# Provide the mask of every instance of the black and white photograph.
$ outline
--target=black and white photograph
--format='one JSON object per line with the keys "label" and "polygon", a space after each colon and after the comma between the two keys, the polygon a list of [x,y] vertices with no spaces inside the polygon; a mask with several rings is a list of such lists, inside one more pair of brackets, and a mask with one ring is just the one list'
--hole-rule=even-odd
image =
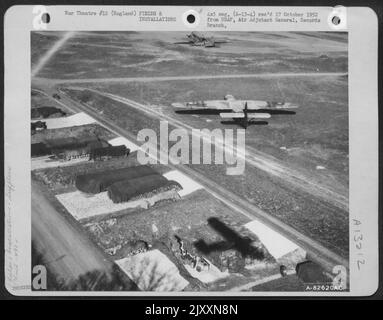
{"label": "black and white photograph", "polygon": [[[226,292],[231,293],[265,291],[276,292],[345,291],[349,290],[349,161],[348,32],[282,32],[58,31],[31,31],[31,140],[32,266],[43,266],[46,281],[36,281],[36,291],[45,285],[48,291]],[[39,273],[37,267],[31,277]]]}
{"label": "black and white photograph", "polygon": [[133,300],[135,308],[145,316],[217,315],[244,315],[242,303],[262,298],[327,298],[372,297],[379,289],[379,213],[378,18],[372,8],[364,7],[137,6],[22,5],[10,7],[4,16],[4,291],[10,299],[48,299],[105,298]]}

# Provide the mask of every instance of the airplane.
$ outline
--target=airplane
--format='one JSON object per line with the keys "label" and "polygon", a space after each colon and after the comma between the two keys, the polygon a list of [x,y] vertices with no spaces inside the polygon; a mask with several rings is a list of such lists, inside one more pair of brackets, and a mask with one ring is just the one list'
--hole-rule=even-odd
{"label": "airplane", "polygon": [[179,114],[219,115],[222,119],[227,119],[231,117],[232,121],[222,121],[223,124],[236,124],[241,126],[246,129],[250,125],[254,124],[261,125],[266,125],[269,123],[263,120],[259,121],[257,119],[267,119],[276,114],[295,114],[295,112],[287,109],[294,109],[299,107],[297,105],[287,102],[262,101],[258,100],[236,100],[233,95],[228,94],[224,98],[224,100],[214,100],[198,101],[182,103],[172,103],[173,108],[182,109],[174,111]]}
{"label": "airplane", "polygon": [[208,221],[209,226],[213,228],[218,234],[222,236],[225,240],[216,242],[209,244],[203,240],[199,240],[194,243],[195,247],[200,251],[205,254],[216,251],[225,251],[233,249],[239,252],[243,258],[250,257],[254,259],[263,259],[265,256],[265,251],[261,248],[256,245],[254,240],[246,236],[244,237],[240,236],[237,232],[230,228],[224,223],[217,218],[211,216]]}
{"label": "airplane", "polygon": [[227,43],[227,41],[220,40],[216,40],[212,37],[207,37],[203,35],[196,32],[191,32],[190,34],[186,35],[188,41],[176,42],[173,44],[186,44],[194,46],[214,47],[216,47],[216,44],[225,43]]}

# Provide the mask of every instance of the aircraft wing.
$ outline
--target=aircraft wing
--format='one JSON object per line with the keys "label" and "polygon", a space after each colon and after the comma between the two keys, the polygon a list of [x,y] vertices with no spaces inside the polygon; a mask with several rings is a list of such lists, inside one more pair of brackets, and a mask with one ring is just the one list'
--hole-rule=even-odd
{"label": "aircraft wing", "polygon": [[232,108],[228,101],[224,100],[208,100],[204,102],[207,108],[212,108],[222,110],[231,110]]}
{"label": "aircraft wing", "polygon": [[284,102],[277,102],[269,101],[268,104],[269,108],[280,109],[291,109],[298,108],[298,105],[292,104],[294,103]]}
{"label": "aircraft wing", "polygon": [[247,100],[248,109],[250,110],[269,109],[289,109],[298,108],[298,106],[288,102],[281,102],[269,101],[253,100],[249,100],[248,102]]}
{"label": "aircraft wing", "polygon": [[[224,112],[226,113],[221,113],[219,114],[221,118],[233,118],[231,119],[240,118],[244,118],[245,116],[246,115],[242,112]],[[252,119],[259,118],[264,119],[269,118],[272,116],[268,113],[251,113],[253,114],[248,114],[247,118]]]}
{"label": "aircraft wing", "polygon": [[186,103],[179,103],[178,102],[170,104],[175,108],[186,108],[188,107]]}

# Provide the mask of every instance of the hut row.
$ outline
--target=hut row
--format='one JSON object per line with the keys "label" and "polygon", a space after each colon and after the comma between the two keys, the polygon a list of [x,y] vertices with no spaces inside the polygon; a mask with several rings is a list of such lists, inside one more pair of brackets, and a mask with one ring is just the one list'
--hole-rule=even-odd
{"label": "hut row", "polygon": [[90,174],[78,175],[76,178],[75,184],[78,190],[87,193],[95,194],[106,191],[108,187],[115,183],[120,181],[138,178],[151,175],[158,174],[155,170],[148,166],[144,165],[140,166],[119,169],[103,171],[104,172]]}
{"label": "hut row", "polygon": [[109,198],[115,203],[127,202],[127,201],[148,197],[164,192],[171,190],[180,191],[182,188],[176,181],[170,180],[159,174],[153,174],[155,175],[150,175],[123,181],[117,182],[108,187],[107,192]]}
{"label": "hut row", "polygon": [[125,145],[113,146],[108,146],[102,147],[98,147],[91,149],[90,154],[89,160],[102,161],[108,160],[112,158],[124,157],[129,155],[130,150]]}
{"label": "hut row", "polygon": [[106,141],[102,140],[94,139],[89,139],[67,138],[66,138],[47,141],[47,143],[51,148],[54,155],[59,159],[67,161],[80,158],[89,158],[92,150],[98,148],[108,147],[109,145]]}
{"label": "hut row", "polygon": [[128,201],[139,198],[147,197],[170,190],[180,191],[182,188],[177,182],[167,179],[148,166],[142,165],[144,166],[138,166],[113,170],[110,170],[99,173],[80,175],[76,177],[75,185],[80,191],[94,194],[107,191],[108,197],[115,203],[119,203]]}
{"label": "hut row", "polygon": [[32,119],[45,118],[43,119],[48,118],[61,117],[66,116],[66,112],[65,112],[58,108],[49,106],[43,106],[41,107],[32,108],[31,111],[31,117]]}
{"label": "hut row", "polygon": [[[128,155],[130,151],[125,145],[116,146],[112,146],[104,140],[98,139],[80,139],[72,137],[67,138],[63,138],[51,140],[48,140],[44,143],[32,144],[32,156],[54,155],[58,159],[68,161],[75,159],[86,158],[89,160],[101,161],[99,160],[107,160],[111,158],[124,157]],[[45,150],[43,152],[37,150]]]}

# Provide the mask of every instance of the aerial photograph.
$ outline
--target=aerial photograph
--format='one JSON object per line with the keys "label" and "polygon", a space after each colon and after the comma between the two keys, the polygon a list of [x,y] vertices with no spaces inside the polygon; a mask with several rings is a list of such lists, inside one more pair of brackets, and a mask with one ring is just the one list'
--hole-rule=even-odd
{"label": "aerial photograph", "polygon": [[68,31],[31,31],[31,48],[31,202],[32,209],[31,274],[34,266],[45,266],[47,274],[45,291],[84,291],[121,292],[127,295],[149,292],[164,295],[174,292],[189,294],[254,294],[262,292],[316,292],[349,290],[349,179],[348,36],[346,32],[292,32]]}

